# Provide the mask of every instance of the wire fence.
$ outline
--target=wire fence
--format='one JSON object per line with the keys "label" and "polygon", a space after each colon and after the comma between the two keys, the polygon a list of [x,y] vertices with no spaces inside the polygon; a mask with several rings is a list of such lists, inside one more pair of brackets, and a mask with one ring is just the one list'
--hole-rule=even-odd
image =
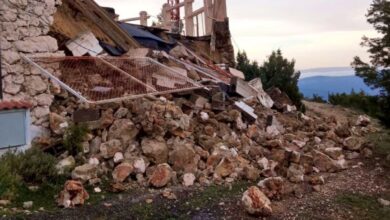
{"label": "wire fence", "polygon": [[30,63],[39,67],[44,74],[60,82],[63,88],[85,101],[93,103],[102,103],[115,101],[125,99],[131,99],[141,97],[148,94],[153,95],[172,93],[200,88],[202,86],[172,69],[149,58],[109,58],[87,57],[35,57],[33,58],[27,58]]}

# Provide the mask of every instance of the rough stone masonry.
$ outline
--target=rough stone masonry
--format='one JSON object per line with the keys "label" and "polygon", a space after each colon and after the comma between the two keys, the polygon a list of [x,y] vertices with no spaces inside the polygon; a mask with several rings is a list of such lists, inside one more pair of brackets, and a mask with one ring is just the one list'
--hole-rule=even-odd
{"label": "rough stone masonry", "polygon": [[49,108],[54,98],[51,94],[51,90],[54,85],[49,83],[47,79],[43,78],[38,69],[33,69],[22,59],[21,55],[32,56],[44,56],[63,55],[59,52],[56,39],[48,35],[53,19],[53,15],[56,11],[56,7],[61,4],[61,0],[1,0],[0,9],[1,32],[0,33],[2,71],[3,93],[5,100],[29,100],[33,105],[31,112],[31,119],[33,135],[50,135],[49,130]]}

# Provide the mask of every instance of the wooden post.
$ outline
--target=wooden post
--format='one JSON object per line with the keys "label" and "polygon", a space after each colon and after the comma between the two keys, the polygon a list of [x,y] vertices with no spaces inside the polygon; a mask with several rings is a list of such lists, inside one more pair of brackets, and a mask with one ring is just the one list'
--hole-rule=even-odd
{"label": "wooden post", "polygon": [[185,7],[184,5],[185,11],[185,25],[186,35],[189,36],[194,36],[194,20],[192,15],[193,11],[193,4],[194,0],[185,0]]}
{"label": "wooden post", "polygon": [[213,16],[212,16],[216,21],[220,22],[224,22],[227,17],[227,9],[226,0],[216,0],[214,1]]}
{"label": "wooden post", "polygon": [[145,26],[149,25],[147,24],[148,20],[148,15],[146,11],[141,11],[139,15],[140,15],[140,25]]}
{"label": "wooden post", "polygon": [[[211,35],[212,31],[213,15],[213,4],[212,0],[204,0],[205,14],[205,23],[206,35]],[[218,1],[220,0],[216,0]]]}
{"label": "wooden post", "polygon": [[171,30],[171,14],[169,10],[170,9],[170,5],[167,3],[163,5],[162,12],[162,22],[163,28],[168,29],[170,32]]}

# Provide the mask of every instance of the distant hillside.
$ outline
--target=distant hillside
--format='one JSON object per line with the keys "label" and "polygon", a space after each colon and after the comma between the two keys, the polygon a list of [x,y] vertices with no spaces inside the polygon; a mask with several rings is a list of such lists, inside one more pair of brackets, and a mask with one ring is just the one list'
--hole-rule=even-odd
{"label": "distant hillside", "polygon": [[326,68],[317,68],[302,70],[301,73],[301,79],[316,76],[350,76],[355,75],[355,70],[350,67],[330,67]]}
{"label": "distant hillside", "polygon": [[[300,90],[304,95],[306,97],[311,97],[316,94],[322,97],[327,100],[329,93],[350,93],[353,89],[357,92],[362,90],[368,94],[373,95],[378,94],[378,91],[372,89],[367,86],[361,78],[353,75],[347,76],[316,76],[304,78],[301,79],[298,84]],[[325,70],[324,74],[328,75]]]}

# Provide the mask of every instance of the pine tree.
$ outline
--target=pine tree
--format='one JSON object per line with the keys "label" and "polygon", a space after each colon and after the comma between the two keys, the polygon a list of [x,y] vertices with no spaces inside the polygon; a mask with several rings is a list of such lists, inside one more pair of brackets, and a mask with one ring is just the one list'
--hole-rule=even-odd
{"label": "pine tree", "polygon": [[260,75],[263,83],[263,87],[266,89],[273,87],[277,87],[288,95],[293,102],[299,109],[303,108],[302,100],[302,96],[299,91],[298,85],[298,81],[301,73],[295,71],[295,60],[290,61],[284,58],[280,49],[272,52],[267,61],[266,60],[260,68]]}
{"label": "pine tree", "polygon": [[364,79],[365,83],[373,88],[380,89],[380,105],[384,112],[382,119],[386,124],[390,125],[390,2],[387,0],[374,0],[368,11],[367,18],[368,23],[372,24],[375,30],[379,33],[379,37],[371,38],[364,36],[361,45],[368,48],[367,52],[370,54],[370,59],[369,63],[362,61],[359,57],[355,57],[352,65],[356,72],[356,75]]}

